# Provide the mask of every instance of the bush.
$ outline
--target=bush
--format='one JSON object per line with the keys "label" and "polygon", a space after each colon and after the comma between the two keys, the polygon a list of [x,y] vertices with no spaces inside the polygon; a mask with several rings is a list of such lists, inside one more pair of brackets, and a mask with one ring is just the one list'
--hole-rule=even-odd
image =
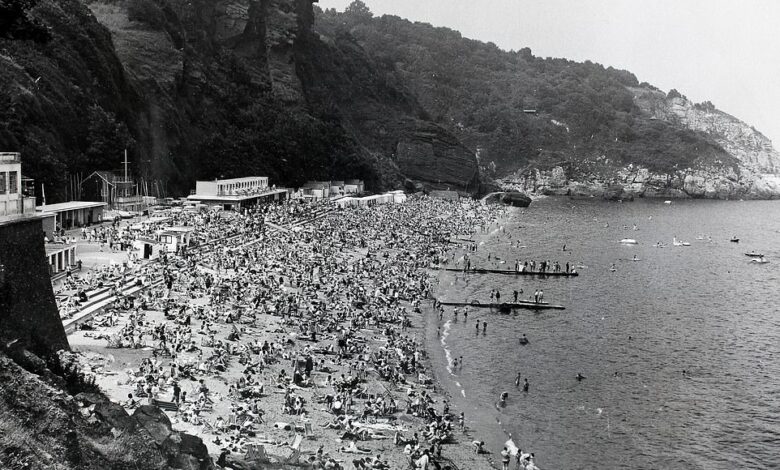
{"label": "bush", "polygon": [[65,390],[71,395],[76,395],[80,393],[102,393],[94,378],[84,373],[76,362],[65,353],[53,353],[47,357],[46,362],[49,369],[52,373],[62,378],[65,383]]}

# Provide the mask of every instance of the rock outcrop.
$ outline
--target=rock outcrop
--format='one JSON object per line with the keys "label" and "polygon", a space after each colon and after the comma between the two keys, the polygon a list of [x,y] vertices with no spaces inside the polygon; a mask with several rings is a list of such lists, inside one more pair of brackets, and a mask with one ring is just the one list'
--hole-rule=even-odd
{"label": "rock outcrop", "polygon": [[532,200],[530,197],[525,194],[518,191],[509,191],[505,192],[494,192],[487,195],[481,200],[485,203],[492,204],[500,203],[516,207],[527,207],[531,204]]}
{"label": "rock outcrop", "polygon": [[104,395],[95,393],[82,393],[72,396],[45,376],[36,374],[24,369],[0,351],[0,467],[9,469],[36,468],[56,468],[66,470],[95,470],[112,469],[116,470],[153,469],[210,470],[215,468],[200,438],[171,430],[170,423],[165,414],[155,407],[141,407],[131,416],[120,405],[110,402]]}
{"label": "rock outcrop", "polygon": [[531,193],[550,195],[562,195],[574,197],[602,197],[609,200],[629,200],[635,197],[731,199],[771,199],[780,198],[780,175],[763,173],[758,174],[745,170],[736,171],[732,169],[716,168],[685,169],[669,174],[654,173],[644,168],[629,166],[612,170],[606,175],[602,173],[578,173],[570,175],[561,167],[556,167],[551,170],[528,169],[500,181],[503,187]]}

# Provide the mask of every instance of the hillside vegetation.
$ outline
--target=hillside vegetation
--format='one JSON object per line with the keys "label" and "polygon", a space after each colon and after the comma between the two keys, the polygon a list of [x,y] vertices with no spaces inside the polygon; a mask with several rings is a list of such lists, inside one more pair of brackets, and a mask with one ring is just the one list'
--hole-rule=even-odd
{"label": "hillside vegetation", "polygon": [[704,164],[731,166],[737,163],[709,135],[653,118],[634,103],[634,95],[628,87],[654,88],[638,81],[632,73],[589,62],[579,63],[570,60],[535,57],[527,47],[518,51],[503,51],[493,44],[463,38],[457,31],[409,21],[395,16],[374,17],[356,2],[342,14],[334,10],[320,11],[317,24],[318,31],[327,36],[349,33],[379,62],[409,86],[435,121],[451,130],[470,146],[481,149],[482,165],[497,175],[506,174],[528,165],[546,168],[553,166],[575,167],[603,155],[612,165],[634,163],[658,172]]}
{"label": "hillside vegetation", "polygon": [[[321,10],[310,0],[0,0],[0,151],[22,151],[25,174],[45,186],[48,203],[65,200],[70,176],[117,169],[127,147],[133,173],[173,196],[188,194],[195,180],[265,174],[277,185],[297,186],[309,179],[363,178],[372,192],[396,187],[457,190],[466,195],[487,191],[490,181],[518,175],[525,182],[532,176],[534,188],[549,174],[562,175],[561,192],[574,180],[601,185],[617,181],[623,169],[640,168],[651,173],[655,181],[683,180],[689,169],[705,169],[709,179],[720,180],[717,195],[751,192],[757,179],[741,171],[746,167],[762,172],[780,168],[780,157],[763,135],[708,103],[695,105],[673,90],[666,94],[626,72],[592,63],[537,57],[528,49],[505,52],[493,44],[463,38],[458,32],[391,16],[376,17],[358,0],[343,12]],[[780,189],[780,180],[762,184],[761,198]]]}

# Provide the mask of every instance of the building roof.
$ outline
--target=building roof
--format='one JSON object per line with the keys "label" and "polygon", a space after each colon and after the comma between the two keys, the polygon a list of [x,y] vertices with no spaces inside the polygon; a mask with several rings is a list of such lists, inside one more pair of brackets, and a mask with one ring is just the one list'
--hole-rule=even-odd
{"label": "building roof", "polygon": [[56,253],[62,252],[68,250],[75,250],[76,244],[52,243],[44,244],[46,255],[49,256]]}
{"label": "building roof", "polygon": [[242,195],[237,194],[235,195],[229,195],[221,196],[197,194],[187,196],[187,200],[202,201],[219,202],[232,203],[244,201],[275,194],[286,193],[287,189],[275,189],[257,193]]}
{"label": "building roof", "polygon": [[199,182],[208,183],[212,183],[217,182],[215,183],[223,184],[227,183],[228,184],[253,181],[263,178],[267,179],[269,177],[259,176],[249,176],[251,177],[246,177],[227,179],[204,180],[200,180]]}
{"label": "building roof", "polygon": [[44,205],[36,207],[36,211],[43,212],[60,212],[72,210],[95,208],[108,206],[105,202],[83,201],[71,201],[62,203]]}

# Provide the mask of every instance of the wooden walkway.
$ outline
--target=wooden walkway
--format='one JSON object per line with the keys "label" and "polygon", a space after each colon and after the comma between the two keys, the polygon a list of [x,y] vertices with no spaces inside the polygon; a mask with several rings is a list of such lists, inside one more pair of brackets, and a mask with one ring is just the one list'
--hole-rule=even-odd
{"label": "wooden walkway", "polygon": [[466,273],[471,274],[496,274],[522,276],[556,277],[576,277],[580,274],[576,272],[566,272],[562,271],[556,272],[544,271],[546,272],[530,271],[521,271],[496,269],[474,268],[467,270],[460,268],[432,268],[435,269],[445,271]]}
{"label": "wooden walkway", "polygon": [[487,308],[502,311],[507,311],[517,309],[544,310],[565,310],[564,306],[552,304],[545,302],[522,301],[514,302],[490,303],[481,303],[477,301],[467,302],[454,302],[440,301],[440,305],[462,307]]}

